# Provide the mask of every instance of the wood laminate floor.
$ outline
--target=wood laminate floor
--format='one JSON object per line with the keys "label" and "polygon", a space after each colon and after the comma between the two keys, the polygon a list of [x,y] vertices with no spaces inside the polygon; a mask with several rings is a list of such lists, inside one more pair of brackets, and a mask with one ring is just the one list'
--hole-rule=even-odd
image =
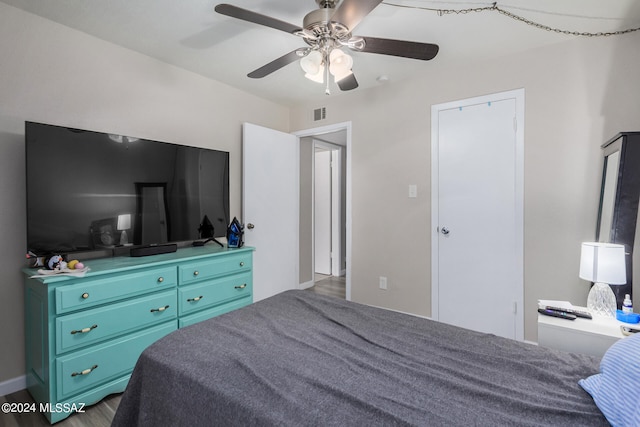
{"label": "wood laminate floor", "polygon": [[[83,413],[76,413],[54,425],[57,427],[109,427],[114,416],[121,398],[121,394],[115,394],[107,397],[94,405],[85,407]],[[50,425],[44,415],[38,412],[11,413],[6,415],[3,410],[0,414],[0,427],[42,427]],[[335,296],[341,298],[346,298],[346,283],[344,277],[316,275],[314,285],[307,290],[319,294]],[[25,389],[5,396],[0,396],[0,404],[7,403],[34,403],[33,399]]]}
{"label": "wood laminate floor", "polygon": [[346,298],[346,282],[344,276],[339,277],[323,275],[316,273],[314,278],[315,282],[313,286],[307,289],[309,291],[324,295],[336,296],[336,297],[344,299]]}

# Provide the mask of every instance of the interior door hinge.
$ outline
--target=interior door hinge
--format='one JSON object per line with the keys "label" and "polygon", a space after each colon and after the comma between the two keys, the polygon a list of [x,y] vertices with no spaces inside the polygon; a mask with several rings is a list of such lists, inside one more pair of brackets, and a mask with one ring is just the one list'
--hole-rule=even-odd
{"label": "interior door hinge", "polygon": [[517,119],[515,116],[513,119],[513,124],[514,132],[517,132]]}

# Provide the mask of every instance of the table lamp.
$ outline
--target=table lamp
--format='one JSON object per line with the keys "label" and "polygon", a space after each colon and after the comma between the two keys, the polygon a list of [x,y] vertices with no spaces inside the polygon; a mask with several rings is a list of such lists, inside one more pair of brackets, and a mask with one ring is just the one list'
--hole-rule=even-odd
{"label": "table lamp", "polygon": [[131,214],[124,214],[118,215],[117,224],[117,230],[121,231],[120,241],[120,245],[128,245],[129,243],[128,239],[127,230],[131,228]]}
{"label": "table lamp", "polygon": [[609,285],[618,285],[626,283],[625,249],[623,245],[593,242],[582,243],[579,278],[595,283],[588,294],[587,307],[592,314],[603,317],[615,317],[617,307],[616,298]]}

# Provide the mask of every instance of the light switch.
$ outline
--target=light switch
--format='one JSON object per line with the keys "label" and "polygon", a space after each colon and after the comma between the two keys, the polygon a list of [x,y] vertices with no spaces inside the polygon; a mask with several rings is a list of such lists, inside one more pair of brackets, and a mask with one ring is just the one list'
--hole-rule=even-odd
{"label": "light switch", "polygon": [[417,196],[417,185],[413,184],[412,184],[410,185],[409,186],[409,198],[416,198]]}

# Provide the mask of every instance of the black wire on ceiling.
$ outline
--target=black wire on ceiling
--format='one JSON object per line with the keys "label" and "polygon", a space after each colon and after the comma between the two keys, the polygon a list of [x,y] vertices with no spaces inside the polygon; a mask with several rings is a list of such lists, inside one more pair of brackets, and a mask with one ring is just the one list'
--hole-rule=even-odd
{"label": "black wire on ceiling", "polygon": [[[495,12],[512,19],[542,30],[568,35],[590,37],[604,37],[624,34],[633,32],[640,31],[640,27],[624,29],[615,31],[591,32],[576,31],[552,27],[526,18],[508,11],[502,7],[498,6],[497,2],[489,3],[476,3],[486,5],[476,7],[456,9],[434,8],[419,6],[413,6],[394,3],[387,1],[383,1],[382,4],[395,7],[403,8],[424,10],[434,12],[441,16],[453,14],[464,14],[486,12]],[[537,13],[546,13],[558,15],[561,14],[524,8],[518,8],[522,10],[533,11]],[[599,18],[562,14],[565,16],[569,16],[577,18],[602,19],[607,18]],[[508,6],[504,6],[516,9],[518,7]],[[437,3],[451,3],[449,2],[434,2]]]}

